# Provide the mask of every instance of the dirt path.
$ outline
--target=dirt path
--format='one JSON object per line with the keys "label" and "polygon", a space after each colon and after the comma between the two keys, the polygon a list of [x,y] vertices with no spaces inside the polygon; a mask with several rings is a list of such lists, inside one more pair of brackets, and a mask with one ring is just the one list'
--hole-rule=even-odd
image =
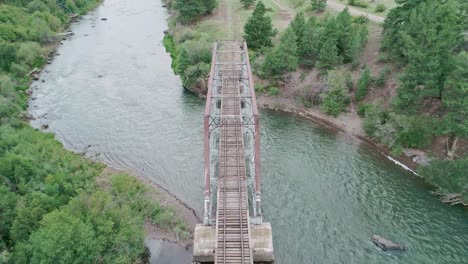
{"label": "dirt path", "polygon": [[295,16],[296,12],[296,11],[288,6],[280,0],[271,0],[273,4],[274,4],[279,8],[278,12],[280,19],[279,21],[274,21],[274,22],[277,27],[284,28],[284,29],[288,26],[290,21],[292,21]]}
{"label": "dirt path", "polygon": [[223,35],[222,39],[242,39],[242,33],[243,23],[239,14],[241,10],[241,4],[239,0],[218,0],[218,6],[212,16],[207,17],[208,20],[214,20],[223,30]]}
{"label": "dirt path", "polygon": [[[348,6],[350,14],[353,16],[358,16],[362,15],[368,17],[368,19],[374,22],[379,23],[383,23],[385,19],[384,17],[379,16],[375,15],[356,9],[352,7]],[[337,11],[341,11],[346,8],[347,5],[331,0],[327,0],[327,6]]]}

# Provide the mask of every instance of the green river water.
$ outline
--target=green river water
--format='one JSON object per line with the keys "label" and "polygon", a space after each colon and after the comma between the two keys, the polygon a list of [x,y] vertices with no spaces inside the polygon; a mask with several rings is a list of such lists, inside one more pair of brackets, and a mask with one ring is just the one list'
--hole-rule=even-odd
{"label": "green river water", "polygon": [[[298,117],[269,111],[261,111],[261,138],[263,189],[263,209],[266,220],[272,223],[277,263],[468,263],[468,210],[444,205],[430,193],[431,188],[418,177],[402,168],[365,143]],[[203,202],[202,112],[205,102],[184,90],[178,77],[170,69],[171,59],[162,46],[163,30],[167,28],[167,14],[159,1],[141,0],[107,0],[102,6],[73,25],[74,36],[65,41],[59,50],[60,54],[41,76],[45,82],[34,83],[30,111],[37,118],[31,125],[39,127],[44,123],[68,149],[79,152],[86,151],[88,156],[120,169],[139,174],[161,185],[201,215]],[[152,263],[189,263],[191,252],[165,243],[156,245],[152,259]],[[369,240],[374,233],[408,246],[406,253],[388,253],[380,250]]]}

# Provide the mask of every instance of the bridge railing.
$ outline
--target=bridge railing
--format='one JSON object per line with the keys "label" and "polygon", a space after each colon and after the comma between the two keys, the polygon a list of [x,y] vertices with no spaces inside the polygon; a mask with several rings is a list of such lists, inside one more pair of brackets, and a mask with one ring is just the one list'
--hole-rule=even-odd
{"label": "bridge railing", "polygon": [[244,41],[244,49],[246,61],[249,82],[252,104],[252,109],[254,117],[254,153],[255,175],[255,209],[254,216],[261,218],[261,185],[260,162],[260,138],[259,115],[258,108],[256,98],[253,79],[252,73],[248,51],[247,43]]}
{"label": "bridge railing", "polygon": [[[208,80],[208,87],[204,117],[204,175],[205,179],[204,202],[204,225],[210,224],[210,220],[212,216],[212,203],[213,195],[211,192],[212,184],[211,180],[213,175],[212,168],[212,151],[210,148],[212,145],[211,138],[213,130],[216,128],[216,117],[218,113],[213,112],[216,107],[217,93],[217,87],[219,80],[217,78],[218,51],[219,45],[216,41],[213,47],[212,60],[209,79]],[[253,215],[256,219],[256,223],[262,223],[261,202],[261,184],[260,161],[260,138],[259,115],[255,92],[253,79],[248,52],[247,44],[243,41],[243,50],[244,60],[248,81],[248,99],[250,102],[251,114],[253,117],[253,152],[254,174],[255,175],[253,187]]]}
{"label": "bridge railing", "polygon": [[207,100],[204,115],[204,170],[205,180],[204,203],[204,224],[208,224],[211,216],[211,195],[210,168],[211,164],[210,153],[210,113],[212,102],[212,88],[213,84],[214,74],[217,52],[217,42],[215,42],[213,48],[211,68],[208,83]]}

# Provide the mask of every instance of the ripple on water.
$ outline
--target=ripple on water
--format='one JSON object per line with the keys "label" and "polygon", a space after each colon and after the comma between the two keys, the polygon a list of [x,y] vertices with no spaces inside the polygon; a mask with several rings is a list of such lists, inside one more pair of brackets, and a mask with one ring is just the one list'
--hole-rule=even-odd
{"label": "ripple on water", "polygon": [[[263,209],[266,220],[272,222],[277,263],[413,263],[417,264],[468,263],[468,212],[464,209],[442,205],[430,192],[430,188],[419,178],[397,166],[373,149],[342,134],[289,115],[263,111],[261,115],[261,138],[263,189]],[[203,205],[203,160],[202,129],[204,102],[183,89],[180,81],[170,68],[171,60],[161,44],[166,24],[166,13],[158,1],[142,0],[110,0],[72,27],[76,35],[68,39],[60,48],[61,55],[40,75],[46,82],[33,83],[35,100],[31,101],[30,112],[39,119],[31,123],[38,128],[45,122],[67,148],[77,151],[87,150],[89,155],[115,167],[137,173],[162,185],[200,213]],[[409,250],[403,255],[379,251],[369,239],[376,233],[408,246]],[[100,21],[100,17],[107,17],[108,21]]]}

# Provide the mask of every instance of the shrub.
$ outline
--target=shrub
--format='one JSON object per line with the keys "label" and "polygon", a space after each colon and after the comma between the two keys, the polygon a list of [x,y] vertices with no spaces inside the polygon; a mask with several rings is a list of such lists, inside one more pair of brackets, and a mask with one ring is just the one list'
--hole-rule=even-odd
{"label": "shrub", "polygon": [[368,87],[370,80],[370,69],[367,65],[366,67],[362,73],[360,78],[358,81],[358,85],[355,97],[357,101],[361,101],[366,95],[367,93]]}
{"label": "shrub", "polygon": [[33,66],[37,59],[41,54],[42,49],[41,48],[39,44],[35,42],[26,42],[20,44],[16,54],[19,60],[23,63],[29,66]]}
{"label": "shrub", "polygon": [[261,84],[255,83],[254,88],[254,89],[256,93],[257,94],[261,94],[266,92],[265,86]]}
{"label": "shrub", "polygon": [[275,96],[279,95],[280,90],[279,89],[279,88],[275,86],[271,86],[270,88],[269,86],[268,93],[271,96]]}
{"label": "shrub", "polygon": [[347,104],[349,103],[349,99],[345,94],[345,93],[344,89],[334,89],[325,93],[322,99],[322,111],[323,111],[327,114],[331,115],[335,117],[337,116],[346,109]]}
{"label": "shrub", "polygon": [[372,107],[372,105],[363,103],[359,103],[358,106],[357,112],[358,116],[360,116],[362,118],[366,117],[366,111]]}
{"label": "shrub", "polygon": [[324,11],[326,7],[327,0],[311,0],[311,4],[312,10],[320,12]]}
{"label": "shrub", "polygon": [[332,70],[327,72],[327,78],[326,82],[328,91],[322,94],[322,110],[328,114],[336,117],[340,113],[344,111],[349,103],[349,97],[347,96],[346,89],[347,77],[349,73],[343,70]]}
{"label": "shrub", "polygon": [[379,4],[377,4],[375,8],[375,12],[379,12],[377,13],[383,12],[387,9],[385,5],[386,4],[381,3]]}
{"label": "shrub", "polygon": [[348,5],[359,7],[366,8],[370,5],[369,4],[367,1],[363,0],[348,0]]}
{"label": "shrub", "polygon": [[466,202],[468,202],[468,177],[466,177],[466,173],[468,170],[468,157],[456,160],[440,160],[432,161],[428,166],[422,166],[418,168],[418,172],[425,178],[430,182],[437,185],[442,188],[445,192],[450,193],[458,193],[462,195],[462,199]]}
{"label": "shrub", "polygon": [[369,18],[367,16],[361,15],[360,16],[353,18],[353,23],[358,24],[367,24],[369,22]]}
{"label": "shrub", "polygon": [[416,148],[421,148],[429,146],[431,144],[433,137],[433,131],[431,123],[426,121],[424,119],[416,117],[400,116],[401,118],[399,123],[398,130],[396,137],[397,143],[405,147]]}
{"label": "shrub", "polygon": [[378,76],[374,78],[372,78],[372,83],[376,86],[380,87],[384,86],[387,80],[387,78],[390,72],[390,67],[386,66],[380,71]]}

